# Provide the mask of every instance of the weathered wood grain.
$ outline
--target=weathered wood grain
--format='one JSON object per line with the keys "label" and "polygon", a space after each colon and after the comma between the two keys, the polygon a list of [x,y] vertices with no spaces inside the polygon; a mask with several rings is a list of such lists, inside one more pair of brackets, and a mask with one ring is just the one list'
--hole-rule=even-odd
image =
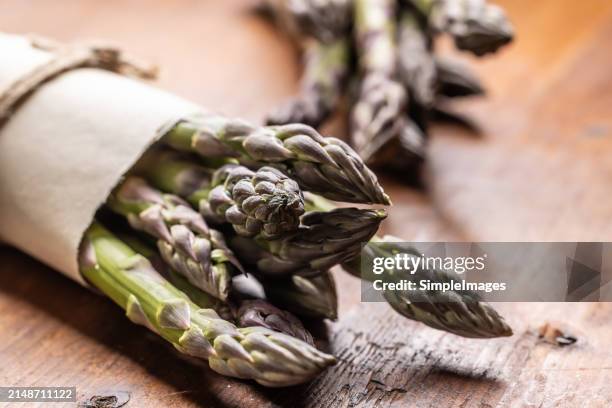
{"label": "weathered wood grain", "polygon": [[[151,334],[127,321],[118,308],[15,250],[0,247],[0,385],[77,385],[80,400],[106,392],[129,391],[133,407],[253,407],[258,406],[397,407],[607,407],[612,406],[612,359],[609,344],[612,339],[612,304],[504,304],[498,306],[516,330],[512,338],[487,341],[464,340],[402,319],[383,305],[359,304],[359,282],[337,271],[341,290],[341,321],[329,325],[329,346],[341,362],[311,384],[284,390],[267,390],[253,384],[225,379],[205,368],[184,361]],[[450,125],[435,126],[426,173],[428,191],[407,189],[396,179],[382,178],[395,203],[384,231],[413,240],[610,240],[612,236],[612,184],[612,74],[612,3],[605,0],[576,1],[566,0],[503,0],[518,30],[518,41],[505,52],[475,65],[491,91],[487,99],[459,103],[452,108],[467,113],[481,131],[478,135]],[[220,111],[256,120],[295,89],[299,71],[292,48],[269,27],[247,11],[249,2],[182,0],[80,1],[6,0],[0,3],[0,27],[5,31],[43,33],[59,39],[108,38],[163,66],[161,86]],[[556,320],[570,325],[580,340],[573,346],[562,348],[538,340],[535,329],[544,322]]]}
{"label": "weathered wood grain", "polygon": [[[593,304],[576,307],[566,304],[550,305],[505,305],[501,307],[512,319],[516,333],[512,339],[501,339],[484,342],[464,339],[422,327],[389,314],[384,305],[360,306],[335,327],[332,343],[341,363],[329,371],[307,389],[306,405],[321,406],[416,406],[421,407],[440,406],[467,407],[490,406],[573,406],[580,401],[588,401],[590,406],[611,406],[612,396],[609,387],[612,353],[606,349],[612,318],[607,307]],[[538,338],[536,327],[549,319],[575,322],[573,328],[579,337],[579,343],[571,348],[562,348],[545,343]],[[591,319],[598,319],[600,326],[591,326]],[[367,324],[364,323],[363,315],[367,315]]]}

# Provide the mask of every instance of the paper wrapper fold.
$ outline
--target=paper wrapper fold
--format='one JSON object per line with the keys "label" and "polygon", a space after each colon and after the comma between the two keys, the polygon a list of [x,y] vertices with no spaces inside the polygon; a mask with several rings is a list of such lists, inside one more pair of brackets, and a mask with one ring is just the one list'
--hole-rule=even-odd
{"label": "paper wrapper fold", "polygon": [[[94,214],[123,176],[169,124],[202,111],[197,105],[132,79],[99,69],[83,68],[64,73],[41,86],[17,109],[0,131],[0,240],[20,249],[81,283],[86,284],[79,271],[77,261],[79,245],[84,232],[93,220]],[[0,34],[0,91],[38,65],[44,64],[52,58],[53,54],[33,48],[26,38]]]}

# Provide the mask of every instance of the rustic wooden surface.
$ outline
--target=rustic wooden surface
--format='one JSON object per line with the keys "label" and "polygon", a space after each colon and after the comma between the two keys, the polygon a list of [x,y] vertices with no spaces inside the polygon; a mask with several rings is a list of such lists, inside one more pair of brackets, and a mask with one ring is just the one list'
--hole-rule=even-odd
{"label": "rustic wooden surface", "polygon": [[[341,362],[311,384],[286,390],[267,390],[252,384],[225,379],[204,368],[183,362],[167,347],[144,330],[129,323],[112,303],[87,291],[18,251],[0,247],[0,385],[77,386],[81,401],[92,395],[128,391],[133,407],[313,406],[534,407],[612,407],[612,304],[509,304],[497,305],[516,330],[513,338],[488,341],[465,340],[401,319],[383,305],[359,304],[359,282],[336,272],[341,288],[341,320],[328,326],[330,348]],[[383,183],[395,202],[384,230],[410,240],[610,240],[612,236],[612,140],[612,2],[605,0],[503,0],[518,30],[518,41],[506,51],[477,65],[490,91],[489,99],[461,103],[453,107],[468,114],[480,130],[477,134],[450,125],[435,127],[426,175],[428,192],[420,192],[403,187],[399,181],[384,177]],[[293,92],[299,71],[290,45],[248,11],[248,2],[201,0],[82,1],[6,0],[0,2],[0,29],[13,32],[38,32],[64,41],[91,37],[111,39],[163,66],[162,86],[219,111],[259,120],[267,109]],[[538,340],[534,330],[540,323],[556,320],[572,326],[579,343],[563,349]]]}

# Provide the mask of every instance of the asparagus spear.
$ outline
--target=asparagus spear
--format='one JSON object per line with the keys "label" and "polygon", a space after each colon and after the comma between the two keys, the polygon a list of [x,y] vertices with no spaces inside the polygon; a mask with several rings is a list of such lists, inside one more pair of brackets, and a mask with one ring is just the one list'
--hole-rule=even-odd
{"label": "asparagus spear", "polygon": [[[312,273],[324,270],[340,262],[358,251],[360,243],[368,240],[376,231],[380,223],[386,216],[385,211],[351,208],[343,208],[324,213],[312,212],[303,216],[300,225],[295,231],[273,239],[269,236],[261,234],[251,238],[248,234],[239,234],[232,241],[245,261],[257,266],[263,274],[272,275],[295,273]],[[174,160],[175,154],[153,154],[149,159],[157,163],[156,167],[149,166],[145,173],[159,186],[168,191],[177,192],[199,207],[214,210],[217,206],[213,198],[210,202],[201,197],[206,196],[208,191],[215,191],[203,187],[216,177],[209,175],[223,170],[227,165],[215,171],[185,161],[179,162]],[[212,212],[207,209],[204,213]]]}
{"label": "asparagus spear", "polygon": [[398,74],[405,86],[409,88],[411,95],[415,102],[424,107],[431,107],[435,100],[435,90],[437,69],[432,50],[432,45],[430,40],[425,32],[413,10],[409,9],[404,9],[401,13],[399,25],[398,42]]}
{"label": "asparagus spear", "polygon": [[242,294],[237,290],[233,290],[229,299],[222,301],[197,288],[182,276],[170,268],[166,268],[163,274],[175,287],[183,292],[199,307],[213,309],[225,319],[234,321],[238,327],[262,327],[289,335],[314,346],[312,335],[306,330],[301,321],[290,313],[280,309],[264,299],[250,299]]}
{"label": "asparagus spear", "polygon": [[343,36],[328,44],[313,41],[307,42],[304,54],[304,73],[301,79],[301,89],[298,95],[268,115],[267,123],[273,125],[280,125],[290,123],[302,123],[316,128],[328,119],[338,104],[345,89],[350,67],[349,59],[350,49],[349,37]]}
{"label": "asparagus spear", "polygon": [[[476,338],[488,338],[508,336],[512,336],[512,331],[501,316],[488,304],[481,301],[477,294],[469,291],[450,291],[444,292],[408,290],[404,291],[390,290],[384,292],[384,297],[394,310],[407,318],[421,322],[431,327],[465,337]],[[455,272],[420,269],[414,274],[404,270],[386,270],[382,278],[366,271],[360,271],[360,264],[363,260],[358,257],[344,264],[343,268],[352,274],[366,280],[371,281],[381,279],[387,282],[405,280],[411,280],[417,283],[422,280],[429,280],[433,282],[446,282],[461,280]],[[395,253],[405,250],[396,243],[402,239],[387,236],[382,238],[376,246],[370,245],[365,247],[361,254],[366,260],[378,257],[393,257]],[[414,256],[420,256],[415,251]]]}
{"label": "asparagus spear", "polygon": [[232,290],[232,296],[226,301],[222,301],[210,295],[194,286],[182,276],[171,269],[167,268],[164,274],[173,285],[184,293],[197,305],[202,308],[209,308],[214,310],[225,319],[234,321],[238,327],[262,327],[289,335],[314,346],[312,335],[306,330],[301,321],[290,313],[280,309],[264,299],[251,299],[243,297],[236,290]]}
{"label": "asparagus spear", "polygon": [[513,29],[504,12],[500,7],[489,3],[485,0],[410,0],[412,4],[422,12],[428,19],[431,26],[435,29],[449,34],[453,37],[455,44],[458,49],[470,51],[476,55],[480,56],[497,51],[501,47],[511,42],[514,36]]}
{"label": "asparagus spear", "polygon": [[230,239],[230,243],[246,264],[255,266],[258,272],[265,277],[283,278],[293,274],[310,275],[318,274],[333,266],[353,258],[358,254],[362,243],[368,241],[376,232],[380,224],[387,215],[382,211],[376,210],[349,208],[340,208],[325,212],[308,212],[302,218],[302,224],[296,233],[274,240],[253,239],[237,236]]}
{"label": "asparagus spear", "polygon": [[[512,335],[512,331],[501,316],[488,304],[479,300],[477,295],[473,293],[452,291],[445,294],[419,291],[389,291],[383,294],[386,300],[394,310],[407,318],[421,322],[431,327],[466,337],[479,338],[486,338],[506,336]],[[376,279],[391,280],[408,279],[429,280],[433,282],[445,282],[451,279],[459,280],[454,273],[420,269],[413,275],[405,271],[386,270],[386,275],[376,276],[371,273],[361,273],[361,256],[357,256],[341,265],[345,270],[353,275],[362,279],[371,281]],[[404,249],[397,246],[401,239],[388,236],[383,238],[374,235],[370,242],[380,243],[376,246],[365,246],[361,253],[362,257],[392,257],[394,253]],[[308,211],[329,211],[335,207],[332,203],[319,196],[308,193],[305,197]]]}
{"label": "asparagus spear", "polygon": [[166,144],[178,150],[193,152],[209,158],[223,158],[232,157],[248,167],[257,168],[268,166],[274,167],[298,182],[302,189],[316,192],[332,200],[376,204],[390,204],[390,200],[383,190],[373,172],[365,165],[360,157],[346,143],[334,138],[324,138],[311,127],[299,124],[279,126],[255,127],[243,121],[229,119],[217,116],[202,116],[192,120],[179,122],[163,138]]}
{"label": "asparagus spear", "polygon": [[[249,327],[254,326],[263,327],[283,333],[304,341],[309,344],[314,345],[312,335],[306,330],[301,321],[290,313],[278,308],[264,299],[260,298],[250,289],[260,284],[252,274],[240,276],[242,284],[232,284],[231,296],[225,302],[212,296],[193,285],[184,277],[169,267],[161,258],[158,253],[143,241],[129,233],[120,233],[116,236],[136,252],[147,258],[156,271],[166,279],[200,308],[213,309],[224,319],[236,323],[238,327]],[[249,283],[249,290],[244,284]]]}
{"label": "asparagus spear", "polygon": [[165,279],[172,285],[186,296],[199,307],[205,309],[214,309],[217,314],[225,320],[234,321],[235,317],[231,306],[227,301],[223,301],[205,292],[193,285],[182,275],[178,273],[167,264],[161,257],[159,252],[145,240],[135,235],[131,230],[112,227],[109,231],[120,241],[131,248],[135,252],[143,256],[150,262],[152,267]]}
{"label": "asparagus spear", "polygon": [[299,218],[304,212],[304,207],[302,194],[297,183],[273,167],[263,167],[255,171],[236,164],[226,164],[217,169],[206,168],[197,164],[188,158],[175,152],[165,151],[150,152],[139,172],[151,183],[164,191],[184,197],[190,204],[200,209],[200,213],[213,221],[231,223],[238,235],[249,236],[260,235],[265,238],[274,238],[296,230],[299,225]]}
{"label": "asparagus spear", "polygon": [[396,63],[396,50],[394,42],[395,32],[394,17],[395,9],[393,0],[356,0],[354,5],[355,35],[359,66],[362,78],[358,97],[351,113],[351,140],[358,153],[368,162],[383,145],[395,137],[398,131],[398,120],[407,103],[407,96],[403,86],[394,79]]}
{"label": "asparagus spear", "polygon": [[355,33],[358,55],[358,60],[362,78],[360,91],[351,113],[351,141],[366,163],[377,166],[384,166],[397,157],[403,168],[416,168],[422,160],[423,155],[424,137],[421,131],[405,113],[408,106],[408,93],[397,77],[397,45],[395,41],[397,29],[394,24],[395,0],[356,0],[354,5],[355,21]]}
{"label": "asparagus spear", "polygon": [[178,196],[163,193],[151,187],[141,178],[128,176],[124,181],[109,197],[107,204],[112,210],[126,217],[132,227],[144,231],[157,239],[158,248],[163,259],[174,269],[185,276],[193,284],[203,290],[223,300],[227,299],[232,267],[241,270],[241,266],[227,247],[221,234],[217,231],[209,229],[202,217]]}
{"label": "asparagus spear", "polygon": [[[340,99],[346,84],[350,68],[350,42],[348,34],[351,17],[351,2],[347,0],[267,0],[264,4],[275,18],[285,33],[289,34],[296,39],[303,51],[304,71],[301,81],[301,89],[299,94],[269,114],[266,121],[272,125],[280,125],[290,123],[303,123],[313,127],[318,127],[330,116]],[[315,36],[315,40],[303,39],[309,36]]]}
{"label": "asparagus spear", "polygon": [[328,270],[316,276],[305,276],[293,275],[286,279],[271,279],[263,282],[266,295],[269,298],[276,304],[299,316],[310,318],[321,319],[327,318],[333,320],[337,319],[337,301],[336,286],[332,275]]}
{"label": "asparagus spear", "polygon": [[284,31],[294,37],[311,36],[324,43],[329,43],[344,35],[349,30],[351,21],[351,0],[265,0],[263,4],[265,10],[269,11]]}
{"label": "asparagus spear", "polygon": [[232,296],[226,301],[221,301],[194,286],[182,276],[171,269],[167,267],[163,274],[175,287],[183,292],[199,307],[213,309],[225,319],[234,321],[238,327],[262,327],[289,335],[314,346],[312,335],[304,327],[301,321],[290,313],[280,309],[264,299],[249,299],[240,294],[236,290],[232,290]]}
{"label": "asparagus spear", "polygon": [[146,258],[135,252],[99,224],[95,223],[87,230],[81,250],[80,262],[82,273],[91,283],[124,309],[129,319],[138,324],[142,324],[169,342],[182,353],[207,360],[211,369],[223,375],[253,380],[265,386],[278,387],[302,383],[311,379],[326,367],[335,362],[334,358],[295,338],[260,327],[236,328],[233,324],[221,319],[213,309],[200,309],[183,294],[159,275]]}

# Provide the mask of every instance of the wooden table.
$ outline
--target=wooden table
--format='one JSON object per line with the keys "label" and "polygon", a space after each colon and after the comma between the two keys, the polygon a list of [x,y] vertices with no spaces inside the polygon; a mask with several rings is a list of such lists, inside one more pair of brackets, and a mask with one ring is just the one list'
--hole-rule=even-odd
{"label": "wooden table", "polygon": [[[81,401],[95,394],[130,392],[131,407],[303,406],[532,407],[612,407],[612,304],[496,304],[515,329],[514,337],[489,341],[466,340],[400,318],[384,305],[359,303],[359,283],[337,271],[341,289],[341,320],[328,326],[330,348],[341,362],[309,385],[283,390],[268,390],[249,383],[225,379],[204,368],[185,363],[144,329],[133,326],[111,302],[92,294],[17,250],[0,247],[0,385],[76,386]],[[612,235],[612,2],[605,0],[503,0],[518,32],[517,42],[506,51],[475,66],[491,91],[487,99],[458,103],[454,108],[466,112],[481,131],[475,133],[450,125],[434,127],[426,172],[427,192],[407,188],[397,179],[382,178],[395,203],[384,230],[409,240],[560,240],[609,241]],[[66,41],[93,37],[111,39],[163,67],[161,86],[216,110],[257,120],[271,107],[295,91],[299,70],[291,45],[250,12],[245,1],[183,0],[179,1],[7,0],[0,3],[0,28],[12,32],[35,32]],[[562,348],[540,341],[534,331],[541,323],[555,320],[571,325],[579,339],[576,345]]]}

